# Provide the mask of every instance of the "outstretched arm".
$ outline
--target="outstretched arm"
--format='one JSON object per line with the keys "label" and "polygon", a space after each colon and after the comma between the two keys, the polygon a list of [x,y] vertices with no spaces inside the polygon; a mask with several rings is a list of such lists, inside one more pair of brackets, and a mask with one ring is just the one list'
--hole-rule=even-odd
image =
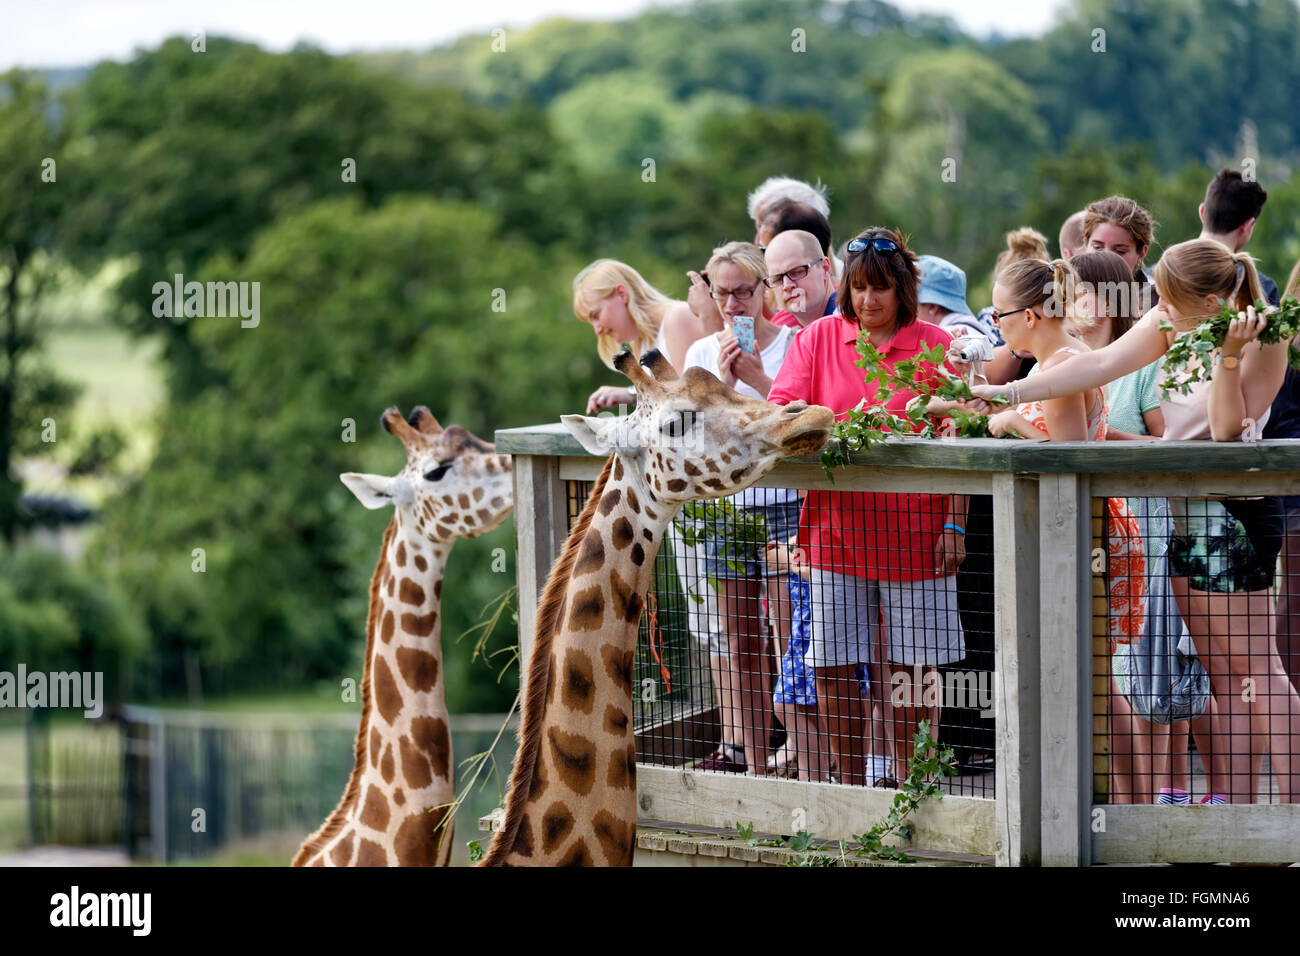
{"label": "outstretched arm", "polygon": [[967,410],[987,415],[992,408],[986,400],[993,397],[1010,395],[1013,386],[1018,389],[1017,400],[1021,402],[1052,399],[1080,393],[1098,387],[1145,366],[1160,358],[1168,348],[1166,333],[1158,328],[1158,323],[1163,314],[1157,308],[1149,312],[1125,334],[1105,348],[1075,356],[1050,369],[1045,370],[1011,385],[989,385],[972,387],[977,401],[967,403]]}

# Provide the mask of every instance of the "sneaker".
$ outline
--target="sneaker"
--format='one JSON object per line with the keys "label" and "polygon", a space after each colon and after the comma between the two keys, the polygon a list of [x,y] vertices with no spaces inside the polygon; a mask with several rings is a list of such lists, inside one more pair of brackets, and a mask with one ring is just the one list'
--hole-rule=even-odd
{"label": "sneaker", "polygon": [[696,770],[730,773],[745,773],[748,769],[742,748],[721,744],[713,752],[696,765]]}
{"label": "sneaker", "polygon": [[1190,805],[1191,801],[1190,794],[1178,788],[1161,788],[1160,792],[1155,802],[1158,805]]}
{"label": "sneaker", "polygon": [[1226,802],[1224,795],[1218,794],[1207,794],[1200,802],[1201,805],[1224,805]]}

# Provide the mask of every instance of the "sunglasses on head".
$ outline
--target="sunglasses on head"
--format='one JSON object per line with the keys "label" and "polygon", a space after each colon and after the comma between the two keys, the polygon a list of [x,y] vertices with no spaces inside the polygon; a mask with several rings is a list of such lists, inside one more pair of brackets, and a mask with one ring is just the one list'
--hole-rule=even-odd
{"label": "sunglasses on head", "polygon": [[891,239],[885,237],[867,238],[860,237],[852,240],[848,243],[846,249],[849,254],[856,255],[864,252],[869,248],[879,252],[885,253],[900,252],[900,246]]}

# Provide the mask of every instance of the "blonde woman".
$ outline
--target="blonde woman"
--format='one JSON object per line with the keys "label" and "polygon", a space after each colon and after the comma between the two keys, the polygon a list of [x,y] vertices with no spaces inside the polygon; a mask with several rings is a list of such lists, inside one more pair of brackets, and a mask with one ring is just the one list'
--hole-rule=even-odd
{"label": "blonde woman", "polygon": [[[1221,719],[1216,752],[1228,753],[1232,779],[1225,789],[1213,772],[1205,802],[1254,802],[1263,752],[1268,752],[1283,802],[1300,799],[1300,696],[1290,682],[1275,647],[1269,589],[1282,536],[1280,515],[1269,514],[1269,498],[1256,502],[1192,501],[1173,499],[1176,534],[1171,546],[1171,580],[1200,658],[1209,672]],[[1253,261],[1246,252],[1234,253],[1217,241],[1197,239],[1170,247],[1155,267],[1154,280],[1161,302],[1111,345],[1080,355],[1029,379],[1009,385],[976,386],[969,411],[989,413],[987,399],[1004,394],[1019,402],[1049,399],[1090,390],[1161,359],[1177,334],[1190,330],[1217,313],[1223,300],[1240,310],[1214,357],[1213,381],[1193,386],[1188,396],[1173,393],[1162,403],[1167,439],[1239,440],[1250,421],[1264,421],[1286,370],[1288,343],[1254,344],[1266,321],[1250,304],[1263,296]],[[1251,681],[1259,703],[1243,700],[1244,680]]]}
{"label": "blonde woman", "polygon": [[[658,348],[679,372],[682,368],[687,348],[697,339],[722,329],[721,315],[709,296],[707,288],[692,275],[692,290],[688,303],[673,300],[653,287],[631,266],[614,259],[599,259],[584,268],[574,279],[574,311],[578,318],[591,324],[598,337],[598,351],[603,362],[612,368],[612,359],[626,342],[637,356],[651,347]],[[603,386],[589,396],[587,414],[635,401],[635,391],[626,387]]]}

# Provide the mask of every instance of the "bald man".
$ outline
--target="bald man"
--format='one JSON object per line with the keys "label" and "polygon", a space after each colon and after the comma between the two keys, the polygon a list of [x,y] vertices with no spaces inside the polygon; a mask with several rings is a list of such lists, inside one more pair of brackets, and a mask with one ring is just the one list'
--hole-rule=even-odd
{"label": "bald man", "polygon": [[775,236],[766,248],[765,257],[768,284],[776,293],[784,309],[771,319],[776,324],[801,328],[826,315],[834,314],[836,307],[836,288],[830,259],[824,254],[819,240],[811,233],[800,230],[788,230]]}

